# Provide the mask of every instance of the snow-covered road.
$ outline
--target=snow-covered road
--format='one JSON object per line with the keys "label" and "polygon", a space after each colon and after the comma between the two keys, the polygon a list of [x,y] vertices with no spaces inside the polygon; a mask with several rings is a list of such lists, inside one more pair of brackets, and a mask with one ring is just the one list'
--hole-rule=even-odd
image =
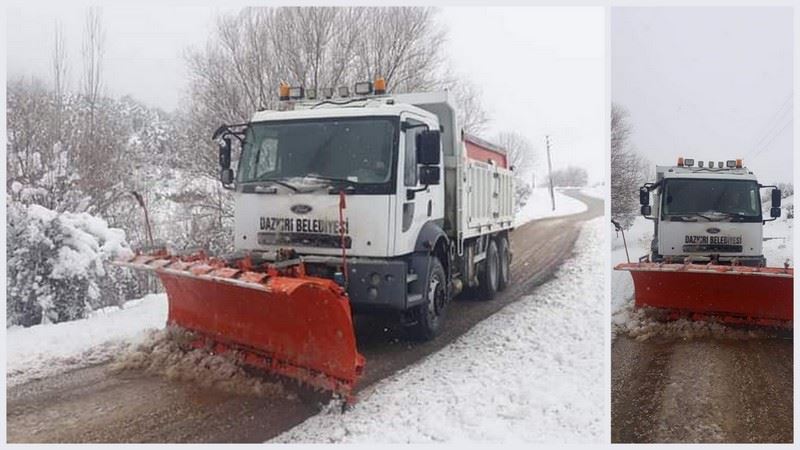
{"label": "snow-covered road", "polygon": [[605,220],[595,219],[586,224],[576,245],[576,255],[564,263],[553,280],[540,287],[535,294],[507,306],[440,351],[362,392],[360,402],[343,416],[334,406],[276,438],[277,442],[510,442],[602,442],[606,421],[605,415],[604,350],[605,296],[603,292],[606,261],[604,247]]}

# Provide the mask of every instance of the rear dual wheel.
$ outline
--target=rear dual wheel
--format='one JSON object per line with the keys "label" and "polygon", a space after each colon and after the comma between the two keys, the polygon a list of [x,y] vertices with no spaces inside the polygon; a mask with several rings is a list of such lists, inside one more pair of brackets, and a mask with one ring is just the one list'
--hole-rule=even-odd
{"label": "rear dual wheel", "polygon": [[499,289],[500,269],[500,263],[498,247],[494,239],[489,242],[486,252],[486,256],[483,262],[482,267],[478,274],[479,292],[481,299],[488,300],[493,300]]}
{"label": "rear dual wheel", "polygon": [[507,238],[504,236],[500,236],[490,241],[486,252],[486,257],[478,274],[479,288],[479,294],[482,299],[489,300],[494,299],[497,293],[506,289],[510,281],[510,261],[511,257]]}
{"label": "rear dual wheel", "polygon": [[498,290],[502,292],[507,288],[510,283],[510,272],[511,254],[508,240],[505,236],[501,236],[497,239],[498,247],[499,269],[499,275]]}

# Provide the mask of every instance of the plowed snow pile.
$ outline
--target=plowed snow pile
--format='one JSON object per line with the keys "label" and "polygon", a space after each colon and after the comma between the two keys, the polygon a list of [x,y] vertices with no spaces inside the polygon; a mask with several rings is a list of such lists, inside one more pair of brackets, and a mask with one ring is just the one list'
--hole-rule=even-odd
{"label": "plowed snow pile", "polygon": [[194,338],[191,333],[179,328],[170,327],[160,330],[149,330],[143,342],[122,353],[110,366],[110,370],[116,374],[131,370],[144,371],[149,374],[162,376],[172,380],[193,382],[202,386],[242,395],[253,395],[265,397],[288,396],[280,383],[266,381],[258,377],[248,374],[236,360],[234,356],[213,355],[205,349],[193,349],[190,344]]}
{"label": "plowed snow pile", "polygon": [[505,307],[438,352],[361,392],[358,403],[343,415],[335,405],[276,438],[276,442],[376,442],[380,443],[481,442],[605,442],[607,392],[604,374],[606,325],[605,286],[606,261],[604,241],[605,222],[598,218],[586,224],[576,245],[577,255],[564,263],[553,280],[540,287],[535,293]]}

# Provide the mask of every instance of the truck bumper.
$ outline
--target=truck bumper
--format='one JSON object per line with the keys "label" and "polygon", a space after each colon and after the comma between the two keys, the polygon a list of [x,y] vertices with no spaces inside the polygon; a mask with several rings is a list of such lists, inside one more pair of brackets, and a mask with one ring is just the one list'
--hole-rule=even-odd
{"label": "truck bumper", "polygon": [[[408,264],[402,259],[381,260],[366,258],[350,258],[347,262],[348,271],[347,290],[352,309],[357,312],[372,310],[387,310],[404,311],[409,307],[408,298],[408,286],[407,282]],[[341,258],[313,257],[306,257],[306,264],[311,274],[319,273],[315,269],[321,266],[341,266]]]}
{"label": "truck bumper", "polygon": [[754,256],[735,256],[715,255],[712,257],[705,255],[652,255],[653,262],[672,263],[683,263],[690,256],[693,263],[707,263],[713,260],[716,264],[729,265],[734,263],[738,265],[754,267],[766,266],[766,260],[762,255]]}

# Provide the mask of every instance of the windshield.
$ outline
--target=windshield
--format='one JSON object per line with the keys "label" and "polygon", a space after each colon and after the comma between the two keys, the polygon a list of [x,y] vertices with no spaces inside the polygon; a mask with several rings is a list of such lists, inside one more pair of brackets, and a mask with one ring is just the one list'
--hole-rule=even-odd
{"label": "windshield", "polygon": [[692,215],[702,217],[720,215],[760,220],[761,214],[761,208],[758,185],[755,181],[735,180],[693,179],[670,179],[664,181],[662,212],[665,216],[673,216]]}
{"label": "windshield", "polygon": [[248,127],[236,181],[241,183],[311,177],[332,181],[341,180],[351,184],[387,184],[391,180],[399,119],[395,117],[371,117],[367,118],[342,118],[253,123]]}

